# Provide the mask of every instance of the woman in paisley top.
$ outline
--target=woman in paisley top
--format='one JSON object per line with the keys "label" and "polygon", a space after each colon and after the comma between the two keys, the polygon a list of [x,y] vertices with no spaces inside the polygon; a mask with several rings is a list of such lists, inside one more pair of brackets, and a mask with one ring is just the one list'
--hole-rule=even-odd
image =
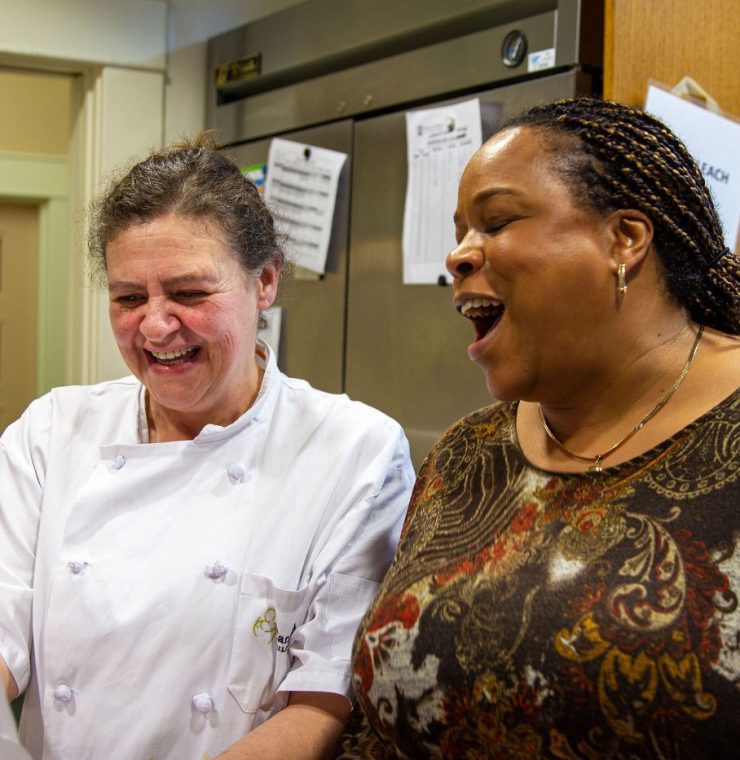
{"label": "woman in paisley top", "polygon": [[420,472],[394,563],[354,642],[354,684],[360,708],[343,744],[343,758],[725,758],[737,756],[740,739],[740,479],[737,462],[740,451],[740,270],[737,257],[725,248],[719,221],[700,171],[671,130],[638,109],[588,98],[536,107],[506,124],[473,156],[462,177],[455,220],[458,246],[448,257],[456,309],[476,325],[468,356],[481,367],[495,404],[456,423],[431,451]]}

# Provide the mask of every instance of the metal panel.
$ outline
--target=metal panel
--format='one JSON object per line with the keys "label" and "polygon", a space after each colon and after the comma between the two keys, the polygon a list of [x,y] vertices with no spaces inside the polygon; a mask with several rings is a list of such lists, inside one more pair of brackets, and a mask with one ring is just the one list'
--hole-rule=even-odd
{"label": "metal panel", "polygon": [[[418,467],[434,441],[454,420],[490,402],[481,373],[467,358],[466,347],[472,340],[472,328],[451,306],[451,288],[432,285],[403,285],[401,244],[406,177],[405,113],[398,112],[357,122],[355,127],[350,271],[346,371],[346,390],[350,396],[382,409],[403,424],[411,444],[414,463]],[[589,90],[590,83],[573,71],[480,93],[481,103],[499,103],[505,116],[532,104]]]}
{"label": "metal panel", "polygon": [[[329,121],[342,116],[363,115],[403,104],[425,102],[444,94],[501,84],[517,78],[527,78],[525,63],[514,69],[504,65],[501,59],[501,46],[506,35],[520,25],[511,23],[394,56],[299,83],[260,93],[219,107],[216,121],[225,142],[229,143],[239,139],[249,139],[305,125]],[[552,12],[527,18],[525,26],[530,51],[551,48],[555,45],[556,14]]]}
{"label": "metal panel", "polygon": [[243,79],[219,86],[221,98],[231,99],[354,66],[488,28],[567,6],[578,7],[580,0],[424,0],[422,4],[417,0],[309,0],[214,37],[209,45],[209,70],[213,73],[218,65],[258,54],[261,58],[260,70]]}
{"label": "metal panel", "polygon": [[[529,51],[555,48],[555,66],[560,70],[578,65],[600,66],[603,41],[603,0],[426,0],[422,5],[416,0],[310,0],[211,39],[208,48],[208,71],[207,124],[220,130],[225,143],[233,143],[356,115],[366,115],[396,106],[418,103],[445,94],[507,83],[528,77],[526,62],[507,68],[501,61],[501,42],[507,33],[519,28],[529,37]],[[217,82],[216,71],[228,66],[234,64],[235,78]]]}
{"label": "metal panel", "polygon": [[[344,325],[346,297],[349,192],[350,156],[342,171],[327,264],[326,275],[302,279],[289,272],[281,283],[277,304],[283,307],[283,319],[279,358],[280,367],[289,375],[306,379],[315,387],[331,392],[343,391]],[[285,134],[281,137],[351,154],[353,125],[351,121],[346,120],[319,127]],[[227,152],[242,167],[266,162],[270,140],[260,140],[251,143],[228,148]]]}

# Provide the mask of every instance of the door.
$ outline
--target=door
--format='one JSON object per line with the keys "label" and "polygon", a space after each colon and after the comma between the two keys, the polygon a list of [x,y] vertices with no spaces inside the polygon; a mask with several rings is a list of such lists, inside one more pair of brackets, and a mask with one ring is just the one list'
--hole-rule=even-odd
{"label": "door", "polygon": [[[289,269],[281,283],[276,304],[282,308],[282,331],[279,350],[279,365],[288,375],[308,380],[314,387],[330,392],[343,392],[349,193],[348,180],[351,162],[349,158],[344,164],[340,178],[325,274],[321,276]],[[281,138],[351,154],[353,126],[349,119],[284,134]],[[253,165],[266,163],[271,139],[265,139],[229,147],[224,150],[244,169]]]}
{"label": "door", "polygon": [[[405,112],[396,112],[356,122],[353,158],[346,376],[346,393],[382,410],[402,423],[411,445],[413,463],[418,467],[434,442],[455,420],[491,402],[481,372],[468,359],[466,349],[473,339],[473,327],[453,309],[451,286],[402,284],[402,237],[406,176]],[[531,105],[570,96],[592,85],[574,70],[477,94],[481,102],[485,138],[493,130],[485,115],[494,114],[498,120]]]}
{"label": "door", "polygon": [[38,231],[38,208],[34,206],[2,204],[0,208],[0,432],[19,416],[36,395],[37,355]]}

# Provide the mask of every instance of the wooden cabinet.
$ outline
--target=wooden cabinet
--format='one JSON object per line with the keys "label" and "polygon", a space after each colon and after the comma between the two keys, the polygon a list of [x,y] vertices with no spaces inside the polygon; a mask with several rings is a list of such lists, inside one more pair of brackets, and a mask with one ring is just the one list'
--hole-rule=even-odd
{"label": "wooden cabinet", "polygon": [[604,97],[632,105],[643,105],[649,80],[654,79],[672,88],[684,75],[689,75],[703,86],[726,112],[740,117],[740,2],[736,0],[606,0],[605,26]]}

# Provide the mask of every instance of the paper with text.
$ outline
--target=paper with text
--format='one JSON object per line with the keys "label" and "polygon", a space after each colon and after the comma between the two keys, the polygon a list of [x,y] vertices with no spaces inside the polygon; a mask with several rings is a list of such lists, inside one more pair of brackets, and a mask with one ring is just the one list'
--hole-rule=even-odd
{"label": "paper with text", "polygon": [[407,153],[408,172],[403,229],[403,284],[437,283],[441,275],[447,277],[444,258],[455,246],[453,217],[457,201],[458,184],[465,165],[482,141],[481,113],[479,99],[472,100],[447,106],[407,112],[406,119]]}
{"label": "paper with text", "polygon": [[297,265],[320,274],[324,274],[330,240],[340,174],[347,156],[343,153],[314,146],[276,138],[271,141],[268,158],[268,167],[265,188],[265,198],[275,217],[280,232],[286,236],[286,249],[289,256]]}
{"label": "paper with text", "polygon": [[740,123],[711,111],[654,85],[649,85],[644,109],[657,117],[672,129],[684,143],[697,163],[712,194],[721,220],[726,245],[731,249],[737,250],[740,227],[740,140]]}

